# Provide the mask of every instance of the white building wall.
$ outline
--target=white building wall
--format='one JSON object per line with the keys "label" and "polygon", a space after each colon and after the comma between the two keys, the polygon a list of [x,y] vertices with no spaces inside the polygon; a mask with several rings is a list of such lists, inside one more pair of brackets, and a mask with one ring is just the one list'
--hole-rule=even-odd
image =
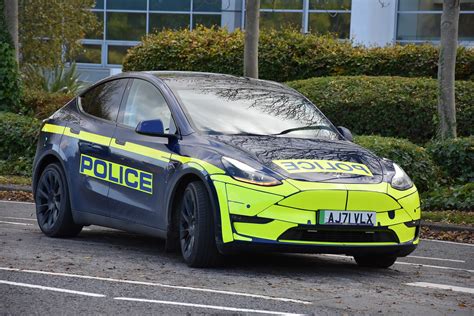
{"label": "white building wall", "polygon": [[356,44],[361,44],[367,46],[384,46],[395,42],[395,35],[397,4],[397,0],[352,0],[350,33],[352,38]]}

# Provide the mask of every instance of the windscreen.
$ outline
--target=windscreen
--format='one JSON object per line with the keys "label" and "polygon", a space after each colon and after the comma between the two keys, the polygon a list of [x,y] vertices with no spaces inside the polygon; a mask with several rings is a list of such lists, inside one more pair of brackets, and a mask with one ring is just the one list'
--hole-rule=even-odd
{"label": "windscreen", "polygon": [[200,131],[208,134],[243,135],[275,135],[285,137],[340,139],[339,135],[333,126],[312,103],[294,91],[275,84],[266,86],[255,81],[247,82],[209,79],[203,80],[187,79],[182,78],[165,80],[179,100],[192,124]]}

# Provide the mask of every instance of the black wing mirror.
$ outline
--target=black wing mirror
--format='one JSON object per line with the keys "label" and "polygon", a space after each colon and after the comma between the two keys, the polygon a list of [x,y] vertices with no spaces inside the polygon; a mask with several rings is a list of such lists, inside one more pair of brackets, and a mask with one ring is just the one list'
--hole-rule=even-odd
{"label": "black wing mirror", "polygon": [[345,139],[352,142],[353,141],[353,137],[352,134],[349,129],[346,128],[342,126],[338,126],[337,128],[338,130],[342,135]]}
{"label": "black wing mirror", "polygon": [[171,138],[175,138],[178,136],[174,134],[166,134],[164,128],[163,122],[159,119],[155,119],[153,120],[149,120],[141,121],[137,126],[135,130],[137,133],[150,136],[164,137]]}

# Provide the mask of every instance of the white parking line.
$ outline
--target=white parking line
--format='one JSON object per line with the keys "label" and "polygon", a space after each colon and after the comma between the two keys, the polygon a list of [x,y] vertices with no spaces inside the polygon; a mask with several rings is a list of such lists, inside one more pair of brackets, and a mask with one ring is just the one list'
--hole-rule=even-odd
{"label": "white parking line", "polygon": [[[436,269],[451,270],[462,271],[467,272],[474,273],[474,270],[450,267],[442,266],[430,265],[418,263],[413,263],[398,261],[396,261],[395,264],[416,266],[432,268]],[[347,256],[343,255],[327,254],[322,254],[322,256],[334,257],[338,258],[342,258],[350,260],[353,260],[352,257]]]}
{"label": "white parking line", "polygon": [[424,259],[438,261],[446,261],[450,262],[465,263],[465,261],[463,260],[452,259],[448,259],[432,257],[428,257],[412,255],[410,255],[406,257],[409,258],[413,258]]}
{"label": "white parking line", "polygon": [[77,291],[61,288],[49,287],[38,285],[24,283],[12,282],[13,281],[0,280],[0,284],[5,284],[9,285],[16,286],[31,288],[50,291],[61,292],[70,294],[74,294],[93,297],[106,297],[105,295],[101,294],[87,292]]}
{"label": "white parking line", "polygon": [[450,290],[452,291],[465,293],[474,294],[474,288],[470,288],[462,287],[447,285],[433,283],[425,282],[414,282],[412,283],[406,283],[406,285],[427,288],[439,289]]}
{"label": "white parking line", "polygon": [[474,247],[474,244],[464,243],[448,241],[441,240],[427,239],[421,239],[424,241],[434,242],[441,243],[451,244],[461,246],[465,246]]}
{"label": "white parking line", "polygon": [[399,261],[395,263],[397,264],[404,265],[409,265],[422,267],[426,267],[438,269],[449,270],[462,271],[472,273],[474,273],[474,270],[465,269],[442,266],[429,265],[416,263],[400,262]]}
{"label": "white parking line", "polygon": [[7,219],[25,220],[26,221],[35,221],[36,223],[37,219],[35,218],[30,218],[14,217],[4,216],[0,216],[0,218]]}
{"label": "white parking line", "polygon": [[16,225],[29,226],[33,226],[33,224],[25,223],[16,222],[4,221],[0,221],[0,223],[7,224]]}
{"label": "white parking line", "polygon": [[311,302],[307,301],[300,300],[287,298],[275,297],[263,295],[246,293],[230,291],[211,289],[207,288],[201,288],[184,286],[170,285],[166,284],[149,282],[128,280],[110,278],[89,276],[85,275],[81,275],[65,273],[59,273],[35,270],[26,270],[14,268],[4,267],[0,267],[0,270],[18,272],[48,275],[67,277],[96,280],[130,284],[152,286],[182,290],[186,290],[219,294],[254,298],[261,299],[279,301],[294,303],[305,304],[312,304]]}
{"label": "white parking line", "polygon": [[189,303],[180,302],[172,301],[168,301],[145,299],[136,298],[120,297],[115,297],[114,300],[129,301],[161,304],[165,305],[182,306],[200,308],[211,309],[216,310],[237,312],[250,313],[268,314],[273,315],[301,315],[303,314],[298,314],[282,312],[263,310],[240,308],[221,306],[209,305]]}
{"label": "white parking line", "polygon": [[34,205],[34,203],[32,202],[16,201],[0,200],[0,203],[5,203],[20,204]]}

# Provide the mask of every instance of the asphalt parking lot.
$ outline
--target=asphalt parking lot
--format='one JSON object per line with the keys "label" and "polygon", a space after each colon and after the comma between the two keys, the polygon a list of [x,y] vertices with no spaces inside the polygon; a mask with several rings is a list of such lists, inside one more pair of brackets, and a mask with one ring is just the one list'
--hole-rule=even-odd
{"label": "asphalt parking lot", "polygon": [[78,237],[70,239],[52,239],[43,235],[35,223],[34,204],[18,202],[0,202],[0,314],[118,314],[266,314],[270,315],[297,314],[411,314],[425,315],[474,314],[474,245],[424,240],[411,256],[399,259],[392,268],[385,270],[358,268],[350,256],[282,254],[276,255],[243,255],[229,258],[226,266],[216,269],[190,269],[183,263],[178,253],[165,253],[163,240],[93,226],[85,228]]}

